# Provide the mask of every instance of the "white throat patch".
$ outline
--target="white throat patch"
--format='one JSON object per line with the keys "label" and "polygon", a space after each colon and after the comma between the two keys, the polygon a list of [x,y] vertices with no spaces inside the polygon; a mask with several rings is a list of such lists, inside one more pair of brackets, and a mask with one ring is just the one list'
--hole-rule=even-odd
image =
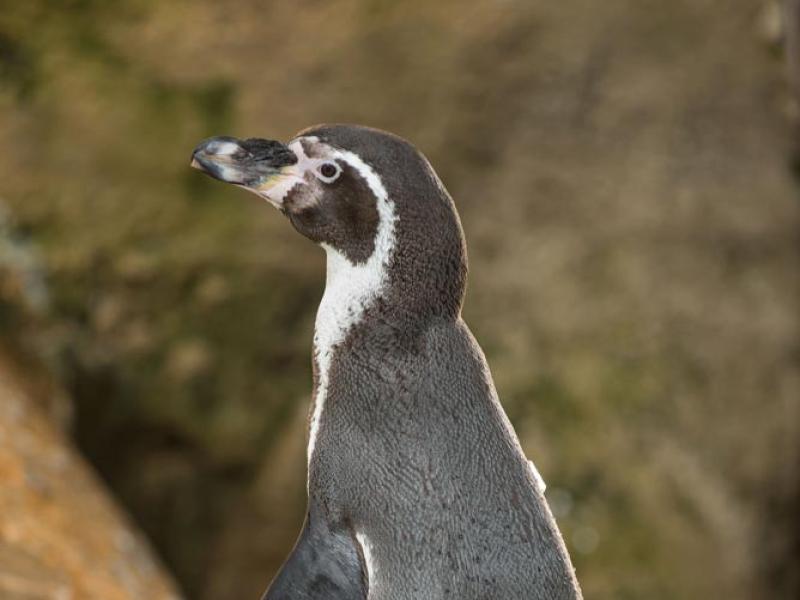
{"label": "white throat patch", "polygon": [[351,152],[336,150],[332,156],[348,163],[365,180],[376,199],[379,220],[373,253],[364,264],[355,264],[334,248],[322,243],[327,255],[326,287],[318,309],[315,325],[314,344],[314,353],[318,370],[318,378],[313,410],[310,423],[307,457],[309,462],[313,456],[329,384],[329,371],[333,354],[337,345],[344,341],[348,333],[362,318],[365,311],[380,295],[386,286],[388,263],[395,245],[396,217],[394,207],[380,178],[361,158]]}

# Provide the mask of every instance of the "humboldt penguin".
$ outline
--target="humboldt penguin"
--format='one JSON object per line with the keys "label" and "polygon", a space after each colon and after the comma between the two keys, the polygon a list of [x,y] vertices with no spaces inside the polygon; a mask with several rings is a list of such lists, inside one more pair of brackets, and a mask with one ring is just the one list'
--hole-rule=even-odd
{"label": "humboldt penguin", "polygon": [[407,141],[380,130],[354,125],[321,125],[303,131],[286,144],[274,140],[216,137],[203,141],[193,152],[192,165],[217,179],[251,190],[280,210],[299,233],[321,246],[327,254],[326,286],[317,312],[313,342],[313,398],[308,427],[308,507],[305,522],[295,547],[263,597],[267,600],[439,600],[572,600],[582,598],[566,548],[544,496],[538,473],[526,457],[499,400],[484,355],[461,316],[467,273],[466,243],[453,201],[426,158]]}

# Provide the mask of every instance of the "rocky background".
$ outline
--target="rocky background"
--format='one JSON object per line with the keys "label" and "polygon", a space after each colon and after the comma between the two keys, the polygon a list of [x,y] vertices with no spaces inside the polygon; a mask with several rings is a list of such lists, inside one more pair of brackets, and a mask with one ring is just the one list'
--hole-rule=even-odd
{"label": "rocky background", "polygon": [[175,586],[154,561],[147,545],[109,498],[94,474],[76,454],[54,423],[59,415],[44,409],[41,403],[62,401],[57,390],[50,385],[42,385],[42,375],[18,371],[6,355],[0,361],[0,532],[0,597],[6,600],[27,600],[40,599],[67,600],[89,598],[124,600],[135,598],[158,600],[178,600]]}
{"label": "rocky background", "polygon": [[[747,0],[626,0],[334,1],[194,0],[0,0],[0,598],[160,598],[175,594],[156,564],[164,561],[188,599],[257,598],[291,547],[304,513],[304,423],[310,385],[310,346],[315,308],[324,286],[322,254],[256,198],[189,171],[189,153],[199,139],[214,134],[287,138],[305,126],[324,121],[359,122],[392,130],[412,140],[430,157],[459,206],[472,258],[465,316],[487,353],[504,405],[548,484],[548,497],[562,527],[588,599],[792,599],[800,596],[800,211],[797,106],[793,93],[798,4]],[[147,535],[159,558],[151,558],[136,529]]]}

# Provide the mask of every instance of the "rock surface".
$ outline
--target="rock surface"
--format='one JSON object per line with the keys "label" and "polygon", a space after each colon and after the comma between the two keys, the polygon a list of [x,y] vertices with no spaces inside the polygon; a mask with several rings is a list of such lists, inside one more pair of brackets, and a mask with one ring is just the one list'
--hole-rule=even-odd
{"label": "rock surface", "polygon": [[0,597],[4,600],[131,600],[135,599],[162,600],[179,598],[175,586],[154,559],[149,548],[108,495],[94,474],[41,407],[30,397],[13,368],[0,358]]}

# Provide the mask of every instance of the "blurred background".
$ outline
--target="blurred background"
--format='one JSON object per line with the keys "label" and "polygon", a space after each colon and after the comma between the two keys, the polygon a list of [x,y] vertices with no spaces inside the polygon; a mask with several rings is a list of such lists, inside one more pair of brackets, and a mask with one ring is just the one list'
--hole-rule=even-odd
{"label": "blurred background", "polygon": [[528,455],[537,463],[588,599],[794,599],[800,597],[800,171],[794,71],[797,65],[798,4],[751,0],[563,0],[390,1],[0,0],[0,598],[258,598],[292,546],[305,510],[304,426],[311,384],[310,351],[314,314],[324,286],[324,256],[264,202],[188,169],[190,152],[201,138],[218,134],[288,139],[299,129],[321,122],[356,122],[390,130],[412,140],[434,164],[460,209],[470,253],[470,280],[464,315],[486,352],[502,399]]}

